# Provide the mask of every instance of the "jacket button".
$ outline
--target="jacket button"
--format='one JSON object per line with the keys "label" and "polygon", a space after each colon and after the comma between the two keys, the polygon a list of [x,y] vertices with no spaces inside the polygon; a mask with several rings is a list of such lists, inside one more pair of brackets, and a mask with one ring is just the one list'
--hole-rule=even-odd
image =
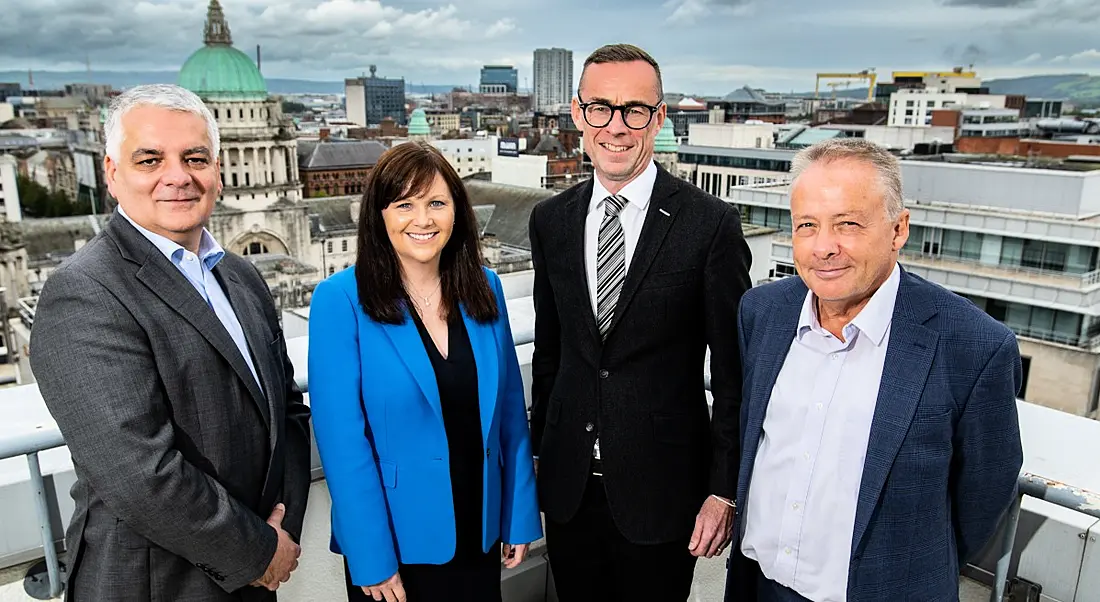
{"label": "jacket button", "polygon": [[605,369],[601,369],[599,372],[599,377],[603,379],[604,379],[608,378],[609,374],[609,372]]}
{"label": "jacket button", "polygon": [[586,432],[592,432],[594,429],[594,424],[590,422],[585,425],[585,428]]}
{"label": "jacket button", "polygon": [[486,450],[486,456],[488,459],[491,455],[491,450],[492,449],[488,448]]}

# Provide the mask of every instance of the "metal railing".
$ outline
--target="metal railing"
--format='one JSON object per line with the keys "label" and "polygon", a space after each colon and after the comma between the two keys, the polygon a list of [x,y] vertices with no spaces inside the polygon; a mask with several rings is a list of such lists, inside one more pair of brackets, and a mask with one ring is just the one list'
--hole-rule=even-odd
{"label": "metal railing", "polygon": [[1005,520],[1000,552],[996,565],[990,602],[1003,602],[1009,580],[1015,576],[1010,574],[1011,562],[1019,523],[1023,497],[1029,496],[1100,519],[1100,494],[1025,472],[1018,479],[1018,495],[1010,507]]}
{"label": "metal railing", "polygon": [[27,458],[29,468],[31,485],[34,492],[37,514],[49,581],[49,595],[54,598],[61,593],[62,589],[60,568],[52,526],[45,484],[38,455],[42,451],[64,446],[65,442],[59,429],[55,427],[51,429],[43,429],[26,435],[0,440],[0,460],[23,456]]}

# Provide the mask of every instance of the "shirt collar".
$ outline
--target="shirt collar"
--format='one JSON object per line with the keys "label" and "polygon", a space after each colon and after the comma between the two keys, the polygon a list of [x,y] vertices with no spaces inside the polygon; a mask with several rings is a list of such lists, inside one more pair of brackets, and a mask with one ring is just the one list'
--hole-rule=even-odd
{"label": "shirt collar", "polygon": [[[845,340],[851,340],[854,328],[863,333],[877,346],[881,345],[891,322],[900,282],[900,268],[896,262],[892,271],[886,281],[882,284],[863,308],[844,329]],[[800,339],[809,330],[822,331],[815,307],[813,291],[808,291],[801,310],[796,337]]]}
{"label": "shirt collar", "polygon": [[[619,191],[618,195],[626,198],[629,204],[644,212],[649,203],[655,183],[658,171],[655,163],[651,160],[646,169]],[[605,188],[598,175],[593,175],[594,184],[592,198],[590,202],[589,213],[599,209],[604,199],[612,194]]]}
{"label": "shirt collar", "polygon": [[[178,265],[186,250],[183,246],[161,235],[148,230],[137,223],[125,213],[120,204],[116,211],[157,248],[169,260]],[[224,250],[207,230],[203,227],[198,256],[207,268],[212,270],[225,254]]]}

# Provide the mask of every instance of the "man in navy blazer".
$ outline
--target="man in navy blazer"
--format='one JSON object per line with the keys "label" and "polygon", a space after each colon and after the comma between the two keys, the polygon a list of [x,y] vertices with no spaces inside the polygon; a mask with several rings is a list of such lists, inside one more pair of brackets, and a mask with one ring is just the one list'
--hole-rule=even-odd
{"label": "man in navy blazer", "polygon": [[741,303],[739,331],[744,378],[741,430],[742,455],[737,490],[736,537],[727,578],[726,602],[747,600],[817,602],[919,600],[923,602],[957,600],[959,568],[986,544],[1012,499],[1023,458],[1015,403],[1021,381],[1021,363],[1014,333],[964,299],[901,269],[896,260],[908,237],[908,211],[903,208],[899,162],[886,151],[860,138],[824,142],[801,152],[793,161],[791,195],[792,241],[798,278],[791,277],[750,290]]}

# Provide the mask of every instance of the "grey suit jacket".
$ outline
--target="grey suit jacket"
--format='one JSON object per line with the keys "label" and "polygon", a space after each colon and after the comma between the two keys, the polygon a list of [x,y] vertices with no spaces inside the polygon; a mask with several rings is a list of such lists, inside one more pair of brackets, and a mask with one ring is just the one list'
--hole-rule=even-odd
{"label": "grey suit jacket", "polygon": [[259,388],[237,346],[212,310],[176,267],[125,219],[115,215],[101,232],[50,276],[39,299],[30,344],[30,362],[46,404],[66,439],[78,479],[72,490],[76,510],[67,533],[69,583],[67,599],[86,602],[170,600],[205,601],[274,599],[271,593],[248,585],[263,574],[277,546],[276,533],[265,521],[277,502],[286,504],[285,530],[299,538],[310,480],[309,412],[296,385],[272,298],[258,271],[242,258],[228,253],[214,270],[242,326],[263,388]]}

